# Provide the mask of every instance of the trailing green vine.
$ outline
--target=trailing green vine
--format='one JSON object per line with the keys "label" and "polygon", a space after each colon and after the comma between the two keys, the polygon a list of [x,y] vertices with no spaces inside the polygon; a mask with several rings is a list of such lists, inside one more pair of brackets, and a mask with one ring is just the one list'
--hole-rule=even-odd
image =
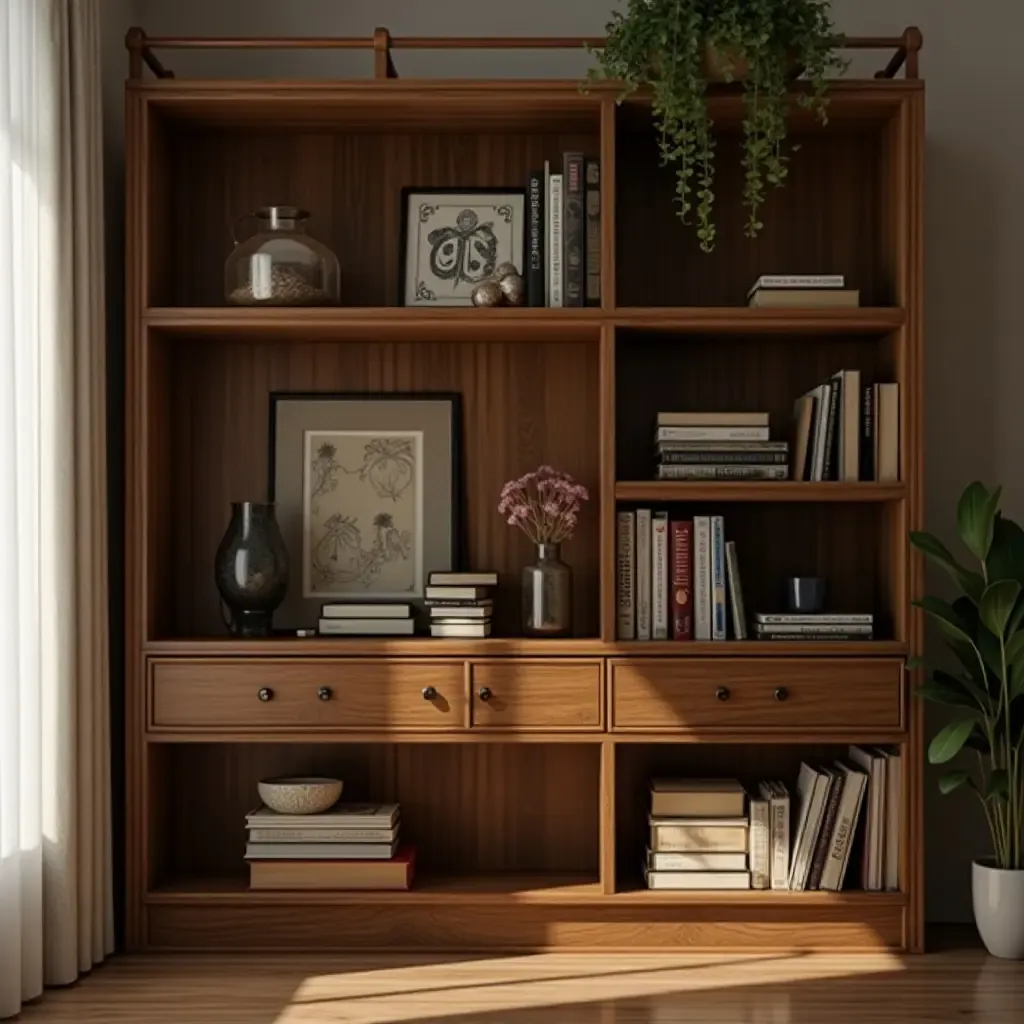
{"label": "trailing green vine", "polygon": [[590,77],[621,80],[627,95],[642,87],[650,88],[661,163],[676,166],[676,211],[684,223],[694,223],[701,248],[708,253],[714,248],[716,233],[713,217],[715,160],[715,137],[705,95],[712,75],[708,64],[716,62],[725,81],[741,80],[743,90],[743,201],[748,213],[745,234],[755,238],[763,225],[760,216],[769,186],[781,187],[787,178],[789,154],[796,146],[787,146],[786,102],[789,83],[801,72],[808,86],[797,98],[826,124],[827,77],[846,68],[829,15],[829,0],[626,0],[625,9],[613,11],[604,48],[595,52],[597,63]]}

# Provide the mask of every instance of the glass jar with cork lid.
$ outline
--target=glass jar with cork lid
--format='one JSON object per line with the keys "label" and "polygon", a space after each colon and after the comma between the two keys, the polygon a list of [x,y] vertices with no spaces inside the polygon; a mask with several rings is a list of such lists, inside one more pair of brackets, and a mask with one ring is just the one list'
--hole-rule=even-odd
{"label": "glass jar with cork lid", "polygon": [[[335,305],[340,297],[340,271],[338,259],[328,247],[307,234],[305,225],[310,215],[308,211],[292,206],[265,206],[237,219],[233,233],[235,247],[225,263],[225,293],[228,302],[236,305],[303,306]],[[256,233],[240,242],[237,236],[239,226],[251,217],[257,223]]]}

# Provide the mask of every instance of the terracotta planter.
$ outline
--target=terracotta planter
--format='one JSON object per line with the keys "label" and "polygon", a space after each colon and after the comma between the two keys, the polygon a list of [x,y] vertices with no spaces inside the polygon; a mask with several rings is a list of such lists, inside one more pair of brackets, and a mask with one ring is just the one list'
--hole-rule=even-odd
{"label": "terracotta planter", "polygon": [[972,886],[974,915],[979,932],[989,954],[1003,959],[1024,960],[1024,870],[1006,870],[997,868],[990,862],[975,861],[972,867]]}

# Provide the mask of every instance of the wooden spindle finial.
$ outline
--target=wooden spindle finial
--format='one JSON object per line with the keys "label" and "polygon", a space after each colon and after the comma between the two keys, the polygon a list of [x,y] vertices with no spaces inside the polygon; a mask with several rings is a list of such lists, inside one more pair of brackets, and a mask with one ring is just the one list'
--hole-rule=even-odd
{"label": "wooden spindle finial", "polygon": [[918,54],[923,45],[923,34],[917,26],[908,26],[904,32],[904,47],[906,51],[906,76],[910,79],[917,79],[919,75],[919,63]]}
{"label": "wooden spindle finial", "polygon": [[146,41],[146,32],[140,27],[130,27],[126,33],[125,40],[126,47],[129,52],[129,79],[141,79],[143,74],[143,53]]}
{"label": "wooden spindle finial", "polygon": [[394,73],[394,67],[391,61],[390,49],[391,39],[388,29],[381,27],[377,27],[374,32],[373,40],[374,58],[374,78],[389,78],[396,77]]}

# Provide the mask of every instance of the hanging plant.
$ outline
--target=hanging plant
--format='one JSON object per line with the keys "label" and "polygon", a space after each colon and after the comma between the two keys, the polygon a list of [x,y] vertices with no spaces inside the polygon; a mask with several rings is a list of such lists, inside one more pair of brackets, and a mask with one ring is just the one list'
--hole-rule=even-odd
{"label": "hanging plant", "polygon": [[797,95],[799,104],[812,109],[825,124],[827,77],[846,68],[829,15],[829,0],[628,0],[625,11],[615,11],[606,28],[605,48],[594,51],[597,64],[590,77],[623,81],[627,95],[641,87],[650,87],[662,165],[675,165],[677,214],[687,224],[695,213],[697,236],[705,253],[714,249],[716,231],[713,218],[715,139],[706,101],[708,84],[718,81],[741,81],[743,89],[743,202],[748,212],[745,234],[753,239],[763,226],[760,217],[768,186],[782,186],[787,175],[788,151],[786,113],[787,91],[792,80],[801,74],[809,85]]}

